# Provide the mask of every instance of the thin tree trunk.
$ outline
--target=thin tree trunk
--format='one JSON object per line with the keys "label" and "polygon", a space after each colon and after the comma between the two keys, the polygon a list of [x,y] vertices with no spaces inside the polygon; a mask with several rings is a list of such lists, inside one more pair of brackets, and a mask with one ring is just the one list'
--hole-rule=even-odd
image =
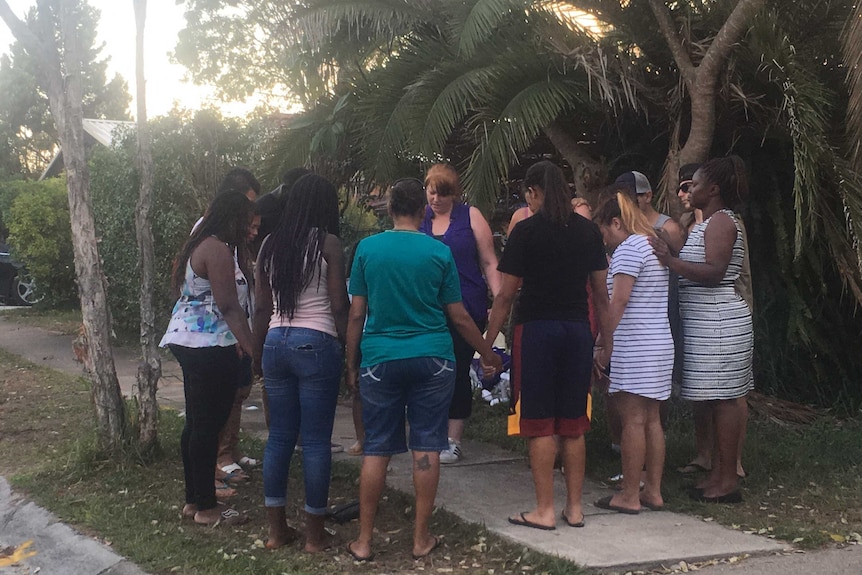
{"label": "thin tree trunk", "polygon": [[569,164],[573,172],[575,189],[578,196],[586,198],[591,204],[595,205],[596,190],[605,184],[607,177],[607,168],[604,163],[592,157],[584,146],[580,145],[573,137],[569,135],[559,123],[553,122],[542,130],[557,150]]}
{"label": "thin tree trunk", "polygon": [[89,360],[87,365],[92,385],[92,396],[95,408],[100,447],[107,450],[119,450],[125,439],[125,406],[115,370],[110,339],[111,329],[105,281],[98,252],[89,186],[89,175],[84,142],[81,77],[81,57],[77,34],[79,3],[75,0],[59,0],[60,47],[51,12],[52,6],[45,1],[38,4],[37,21],[40,37],[35,34],[13,13],[5,0],[0,0],[0,16],[24,47],[39,58],[41,82],[48,94],[51,112],[57,127],[66,170],[74,259]]}
{"label": "thin tree trunk", "polygon": [[102,447],[111,450],[120,448],[125,438],[125,406],[116,373],[112,352],[110,318],[105,280],[98,251],[89,185],[89,172],[85,154],[81,78],[81,58],[78,42],[78,2],[74,0],[60,0],[60,18],[65,76],[65,92],[52,100],[60,100],[64,104],[52,112],[57,119],[67,178],[74,257],[82,312],[92,370],[93,387],[92,392]]}
{"label": "thin tree trunk", "polygon": [[151,137],[147,123],[146,88],[144,69],[144,36],[146,16],[146,0],[134,0],[136,31],[136,82],[138,159],[141,180],[139,198],[136,206],[135,219],[141,270],[140,311],[141,316],[140,333],[142,360],[138,365],[137,378],[139,409],[139,440],[144,451],[153,448],[158,443],[158,404],[156,394],[161,373],[161,362],[158,354],[153,297],[155,269],[151,211],[153,191],[153,165],[151,149]]}

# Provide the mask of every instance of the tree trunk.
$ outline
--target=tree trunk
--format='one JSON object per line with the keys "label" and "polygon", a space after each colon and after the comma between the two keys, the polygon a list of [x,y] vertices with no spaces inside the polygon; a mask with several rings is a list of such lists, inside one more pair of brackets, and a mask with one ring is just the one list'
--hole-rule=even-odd
{"label": "tree trunk", "polygon": [[[98,437],[101,448],[111,451],[121,448],[125,439],[125,407],[115,370],[110,339],[111,329],[105,281],[98,252],[89,186],[89,175],[84,142],[81,77],[81,56],[78,44],[79,4],[76,0],[59,0],[60,33],[55,29],[51,12],[53,6],[45,2],[38,3],[37,21],[40,35],[36,35],[11,11],[6,0],[0,0],[0,15],[18,41],[39,58],[42,65],[40,79],[48,95],[52,115],[57,127],[66,170],[74,259],[89,360],[88,366],[97,421]],[[58,38],[62,43],[62,49],[57,43]]]}
{"label": "tree trunk", "polygon": [[146,84],[144,70],[144,37],[146,14],[146,0],[134,0],[136,31],[136,81],[138,160],[141,180],[139,196],[135,214],[136,233],[139,252],[141,272],[140,307],[141,320],[140,327],[140,339],[142,359],[138,366],[137,379],[139,410],[139,439],[142,449],[146,451],[156,446],[158,441],[158,404],[156,394],[161,373],[161,363],[157,348],[157,337],[153,299],[155,269],[151,211],[153,191],[153,163],[151,149],[151,137],[147,122],[146,95]]}
{"label": "tree trunk", "polygon": [[81,81],[81,57],[78,45],[78,2],[74,0],[60,0],[60,19],[65,75],[65,92],[50,100],[63,102],[52,111],[58,125],[66,170],[75,265],[84,325],[92,368],[92,392],[97,418],[101,446],[111,451],[121,447],[125,438],[125,405],[117,378],[110,339],[111,331],[106,285],[99,256],[89,186],[89,173],[86,157],[84,138]]}
{"label": "tree trunk", "polygon": [[586,199],[595,206],[596,193],[597,189],[605,184],[607,179],[607,168],[603,162],[592,157],[584,146],[578,144],[576,140],[568,134],[560,124],[553,122],[542,130],[570,166],[572,170],[576,194]]}
{"label": "tree trunk", "polygon": [[[686,50],[686,42],[679,36],[668,8],[661,0],[649,0],[661,32],[672,54],[681,76],[689,92],[691,120],[691,127],[684,144],[677,154],[672,148],[667,156],[677,167],[688,163],[705,161],[709,158],[715,127],[716,104],[718,79],[735,44],[744,36],[750,21],[768,0],[738,0],[731,13],[718,32],[698,65],[694,65],[690,55]],[[665,175],[665,192],[674,189],[678,183],[678,173],[671,173],[669,169]]]}

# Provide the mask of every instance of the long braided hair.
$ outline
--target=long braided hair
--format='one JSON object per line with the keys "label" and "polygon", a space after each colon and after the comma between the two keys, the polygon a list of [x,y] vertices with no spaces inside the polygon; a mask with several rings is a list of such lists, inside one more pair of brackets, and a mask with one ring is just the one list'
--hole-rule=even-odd
{"label": "long braided hair", "polygon": [[175,293],[179,294],[185,278],[186,265],[192,253],[202,241],[208,237],[213,236],[235,249],[246,241],[248,230],[255,207],[254,202],[250,201],[244,194],[238,191],[227,191],[216,195],[212,201],[199,225],[196,226],[175,259],[172,274],[172,287]]}
{"label": "long braided hair", "polygon": [[264,243],[259,258],[262,266],[261,272],[269,278],[276,309],[280,315],[293,318],[299,296],[310,283],[316,270],[320,268],[323,255],[323,245],[327,234],[340,235],[338,202],[337,191],[329,181],[315,174],[308,174],[299,179],[290,190],[277,227]]}

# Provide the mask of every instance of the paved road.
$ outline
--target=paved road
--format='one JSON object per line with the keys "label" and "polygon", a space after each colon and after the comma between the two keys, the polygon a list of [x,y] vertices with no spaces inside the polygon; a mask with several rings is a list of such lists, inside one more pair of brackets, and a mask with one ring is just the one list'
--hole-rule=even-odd
{"label": "paved road", "polygon": [[[634,517],[624,516],[585,505],[587,529],[558,528],[555,532],[543,532],[510,525],[506,520],[507,512],[530,508],[533,502],[530,473],[523,459],[492,445],[464,442],[466,457],[463,462],[443,468],[437,503],[468,521],[485,524],[488,529],[516,543],[566,558],[604,573],[624,573],[631,567],[653,568],[661,565],[683,571],[689,565],[720,559],[721,563],[700,569],[707,575],[792,575],[814,573],[837,575],[862,575],[862,547],[805,554],[795,553],[789,545],[766,538],[746,534],[689,516],[670,512],[646,512]],[[23,356],[37,364],[80,375],[82,367],[73,361],[71,350],[72,337],[16,323],[13,314],[0,311],[0,348]],[[163,406],[183,409],[182,387],[178,367],[174,361],[166,361],[158,398]],[[130,393],[135,380],[138,350],[114,349],[119,379],[125,393]],[[402,456],[394,458],[388,480],[390,486],[412,493],[409,458]],[[349,406],[339,405],[332,440],[342,443],[353,442],[353,430]],[[243,411],[243,430],[265,437],[262,409]],[[597,483],[586,481],[584,501],[592,501],[609,492]],[[25,536],[0,530],[0,546],[21,544]],[[557,504],[561,508],[564,501],[563,480],[558,477],[556,487]],[[117,568],[134,568],[117,557]],[[359,459],[342,454],[336,456],[358,464]],[[260,408],[259,397],[253,395],[249,404]],[[0,483],[0,514],[5,496]],[[42,573],[68,573],[43,568]],[[35,565],[37,555],[24,563]],[[733,563],[726,562],[728,558],[744,558]],[[81,573],[104,573],[100,569]]]}

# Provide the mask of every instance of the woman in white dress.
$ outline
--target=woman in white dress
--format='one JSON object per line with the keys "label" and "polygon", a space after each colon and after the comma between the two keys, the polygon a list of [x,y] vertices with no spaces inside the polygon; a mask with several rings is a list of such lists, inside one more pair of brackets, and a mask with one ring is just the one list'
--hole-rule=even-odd
{"label": "woman in white dress", "polygon": [[[642,506],[652,509],[662,508],[661,481],[665,455],[665,445],[659,405],[670,397],[674,357],[674,349],[667,312],[668,284],[668,270],[656,258],[648,238],[655,236],[655,231],[630,197],[621,191],[614,197],[604,203],[594,217],[608,249],[613,251],[607,280],[610,297],[610,320],[614,345],[610,363],[610,381],[609,390],[618,409],[622,427],[621,448],[623,475],[622,491],[596,502],[596,506],[628,514],[638,514]],[[646,471],[643,492],[640,488],[641,472],[645,465]]]}
{"label": "woman in white dress", "polygon": [[702,211],[704,222],[694,225],[678,257],[674,257],[663,240],[652,241],[657,257],[680,276],[680,307],[684,336],[684,365],[681,398],[705,403],[713,422],[715,441],[711,473],[691,494],[695,500],[717,503],[737,503],[743,500],[738,488],[737,457],[741,435],[746,427],[745,413],[739,398],[745,397],[752,387],[753,330],[750,309],[734,288],[734,283],[740,274],[744,258],[743,236],[740,224],[731,208],[747,195],[748,188],[743,161],[737,156],[709,160],[695,172],[689,194],[691,206]]}

